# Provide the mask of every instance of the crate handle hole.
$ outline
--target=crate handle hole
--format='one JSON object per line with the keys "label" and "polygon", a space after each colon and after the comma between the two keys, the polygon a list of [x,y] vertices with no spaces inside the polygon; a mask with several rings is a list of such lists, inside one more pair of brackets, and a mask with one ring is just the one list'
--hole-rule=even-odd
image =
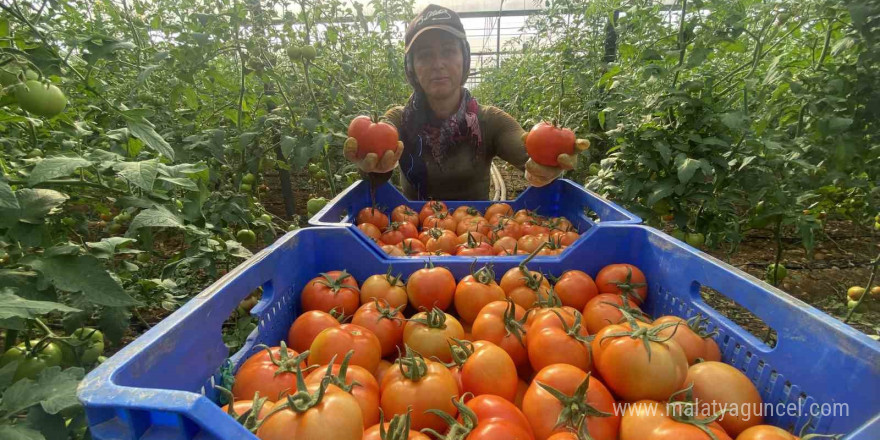
{"label": "crate handle hole", "polygon": [[778,339],[778,335],[775,329],[771,328],[765,321],[747,309],[718,291],[710,287],[698,284],[700,295],[703,301],[710,306],[756,338],[759,341],[771,349],[776,347]]}

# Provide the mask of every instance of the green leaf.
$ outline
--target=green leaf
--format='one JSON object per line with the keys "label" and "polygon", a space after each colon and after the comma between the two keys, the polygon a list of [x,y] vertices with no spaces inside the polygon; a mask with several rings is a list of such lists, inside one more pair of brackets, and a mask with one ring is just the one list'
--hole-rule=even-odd
{"label": "green leaf", "polygon": [[27,414],[26,425],[38,431],[48,440],[67,440],[71,438],[69,434],[65,419],[61,414],[48,414],[41,406],[32,406]]}
{"label": "green leaf", "polygon": [[169,211],[163,206],[157,206],[155,207],[141,211],[132,221],[126,234],[129,237],[134,236],[138,229],[145,227],[176,228],[183,228],[184,225],[181,219],[175,214]]}
{"label": "green leaf", "polygon": [[63,177],[71,175],[75,170],[92,165],[92,162],[80,157],[50,157],[41,161],[34,167],[28,179],[28,185],[33,186],[46,181],[59,177]]}
{"label": "green leaf", "polygon": [[85,244],[92,250],[92,254],[98,258],[103,259],[111,258],[116,253],[117,247],[127,244],[133,243],[137,241],[136,239],[124,237],[112,236],[114,237],[104,238],[99,242],[89,242]]}
{"label": "green leaf", "polygon": [[22,263],[28,265],[48,279],[59,290],[70,292],[82,292],[86,299],[95,304],[109,306],[126,306],[139,304],[138,302],[129,296],[115,279],[104,269],[103,265],[96,257],[89,255],[82,255],[78,256],[58,256],[50,258],[42,258],[34,257],[22,259]]}
{"label": "green leaf", "polygon": [[696,171],[700,166],[700,162],[696,160],[687,157],[681,154],[676,159],[676,165],[678,178],[681,183],[686,183],[690,181]]}
{"label": "green leaf", "polygon": [[646,201],[647,206],[652,206],[659,201],[669,196],[673,193],[675,185],[671,181],[668,180],[658,183],[658,184],[651,193]]}
{"label": "green leaf", "polygon": [[663,160],[664,165],[668,164],[672,157],[672,152],[668,144],[663,140],[654,140],[653,144],[655,148],[658,152]]}
{"label": "green leaf", "polygon": [[133,118],[126,115],[127,123],[129,129],[132,135],[144,142],[148,147],[174,161],[175,154],[173,148],[165,141],[163,137],[156,132],[152,123],[143,117],[137,118]]}
{"label": "green leaf", "polygon": [[136,47],[133,43],[112,38],[106,37],[93,37],[84,42],[86,52],[83,57],[89,64],[93,64],[101,59],[115,59],[117,51],[134,49]]}
{"label": "green leaf", "polygon": [[18,365],[18,361],[14,361],[0,367],[0,391],[5,390],[12,382]]}
{"label": "green leaf", "polygon": [[0,209],[10,209],[15,210],[19,209],[19,205],[16,197],[9,184],[4,181],[0,181]]}
{"label": "green leaf", "polygon": [[29,319],[56,311],[68,313],[80,311],[79,310],[59,303],[44,301],[36,301],[25,299],[13,293],[11,289],[7,288],[3,288],[0,292],[0,319],[6,319],[15,317]]}
{"label": "green leaf", "polygon": [[0,208],[0,227],[9,227],[15,224],[17,221],[30,224],[40,224],[44,223],[45,217],[55,212],[56,209],[70,197],[55,190],[23,188],[16,191],[14,194],[17,200],[19,209]]}
{"label": "green leaf", "polygon": [[741,131],[748,127],[748,122],[746,116],[740,111],[736,111],[734,112],[724,113],[720,115],[721,122],[729,128],[733,130]]}
{"label": "green leaf", "polygon": [[191,191],[197,191],[198,187],[191,179],[184,177],[170,177],[160,176],[158,180],[164,181]]}
{"label": "green leaf", "polygon": [[100,318],[98,324],[98,328],[104,332],[106,338],[113,343],[120,343],[123,337],[130,324],[130,312],[124,307],[106,307],[102,309]]}
{"label": "green leaf", "polygon": [[72,368],[62,371],[60,367],[54,366],[42,371],[38,376],[36,381],[25,379],[20,380],[7,389],[3,394],[1,409],[10,414],[16,414],[38,404],[49,414],[56,414],[61,411],[79,404],[75,394],[79,381],[84,377],[84,370],[80,368]]}
{"label": "green leaf", "polygon": [[252,252],[243,246],[238,242],[234,240],[226,240],[226,250],[228,255],[239,258],[245,259],[249,258],[253,256]]}
{"label": "green leaf", "polygon": [[147,191],[151,191],[158,172],[158,167],[159,163],[157,159],[135,162],[120,162],[114,165],[114,170],[118,171],[120,176],[137,186]]}
{"label": "green leaf", "polygon": [[0,425],[0,439],[7,440],[46,440],[44,436],[39,432],[20,424],[14,425]]}

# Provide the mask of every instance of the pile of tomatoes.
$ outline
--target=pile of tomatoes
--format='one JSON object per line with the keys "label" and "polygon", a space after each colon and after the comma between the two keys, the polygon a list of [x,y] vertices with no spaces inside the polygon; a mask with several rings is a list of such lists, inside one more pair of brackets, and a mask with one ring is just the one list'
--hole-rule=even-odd
{"label": "pile of tomatoes", "polygon": [[[528,259],[497,277],[489,264],[458,280],[448,269],[427,264],[404,280],[390,271],[359,281],[345,271],[324,272],[308,282],[301,291],[301,313],[290,327],[287,339],[252,356],[238,369],[232,391],[236,404],[223,408],[264,440],[307,438],[338,440],[371,439],[445,439],[574,440],[729,439],[748,440],[797,437],[764,437],[781,429],[765,425],[755,411],[762,402],[757,389],[741,371],[720,361],[720,350],[700,315],[687,321],[677,316],[650,317],[640,309],[649,292],[643,271],[631,264],[610,264],[593,276],[574,269],[555,276],[528,269]],[[717,411],[737,407],[737,414]]]}
{"label": "pile of tomatoes", "polygon": [[562,217],[545,217],[525,208],[515,212],[509,204],[503,203],[492,204],[484,213],[470,206],[460,206],[451,212],[443,201],[429,201],[417,212],[404,205],[397,206],[391,212],[390,217],[377,208],[367,207],[359,212],[356,220],[358,229],[373,240],[388,254],[394,256],[430,256],[434,255],[477,256],[503,256],[529,254],[540,248],[538,255],[557,255],[579,238],[579,234],[570,221]]}

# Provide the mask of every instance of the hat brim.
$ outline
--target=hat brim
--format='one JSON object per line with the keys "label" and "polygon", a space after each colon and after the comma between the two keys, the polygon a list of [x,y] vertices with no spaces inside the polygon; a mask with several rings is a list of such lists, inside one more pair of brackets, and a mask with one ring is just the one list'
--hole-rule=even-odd
{"label": "hat brim", "polygon": [[437,29],[445,31],[460,39],[465,40],[467,36],[462,32],[455,28],[451,26],[445,25],[431,25],[419,30],[412,38],[409,43],[405,48],[405,53],[408,53],[414,44],[421,35],[427,31]]}

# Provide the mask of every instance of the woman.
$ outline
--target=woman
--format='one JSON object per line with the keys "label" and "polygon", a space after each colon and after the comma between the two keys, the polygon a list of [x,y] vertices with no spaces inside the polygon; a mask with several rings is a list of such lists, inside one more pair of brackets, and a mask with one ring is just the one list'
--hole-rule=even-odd
{"label": "woman", "polygon": [[544,186],[560,176],[564,169],[573,169],[576,163],[576,154],[559,156],[560,168],[540,165],[530,160],[524,148],[523,137],[524,131],[512,117],[496,107],[479,105],[464,86],[469,70],[470,50],[460,18],[451,9],[429,4],[409,25],[405,35],[405,69],[407,78],[414,90],[406,106],[391,108],[383,119],[396,128],[402,142],[396,151],[387,151],[381,159],[372,152],[362,159],[356,158],[357,144],[352,138],[346,142],[345,156],[370,176],[374,183],[387,181],[398,162],[401,168],[404,194],[411,200],[486,200],[489,192],[490,169],[493,157],[497,156],[525,172],[525,176],[531,185]]}

